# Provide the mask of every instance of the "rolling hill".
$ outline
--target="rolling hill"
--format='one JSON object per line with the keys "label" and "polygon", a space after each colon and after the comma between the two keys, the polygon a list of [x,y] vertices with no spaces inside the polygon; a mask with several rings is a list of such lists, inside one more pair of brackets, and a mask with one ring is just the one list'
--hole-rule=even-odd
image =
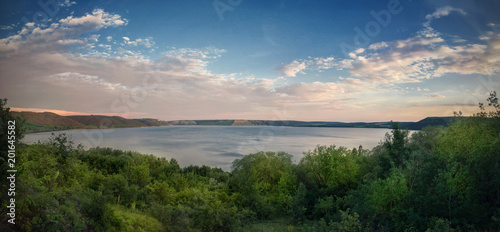
{"label": "rolling hill", "polygon": [[[187,120],[165,121],[157,119],[146,118],[138,119],[128,119],[117,116],[89,115],[62,116],[54,113],[46,112],[41,113],[40,112],[12,112],[16,115],[22,115],[26,120],[27,133],[73,129],[121,128],[138,127],[170,126],[175,125],[206,126],[280,126],[303,127],[337,127],[360,128],[391,128],[391,122],[353,122],[349,123],[341,122],[311,121],[297,121],[285,120],[281,121],[263,120]],[[400,128],[415,130],[420,130],[427,126],[447,126],[449,122],[453,120],[453,117],[428,117],[417,122],[399,122]]]}
{"label": "rolling hill", "polygon": [[[179,120],[177,121],[168,121],[173,125],[190,125],[194,126],[199,125],[222,126],[280,126],[303,127],[337,127],[360,128],[392,128],[392,122],[353,122],[349,123],[341,122],[310,121],[296,121],[286,120],[282,121],[262,120]],[[427,126],[446,126],[454,117],[429,117],[416,122],[399,122],[400,128],[412,130],[420,130]]]}
{"label": "rolling hill", "polygon": [[141,119],[127,119],[122,117],[114,116],[90,115],[62,116],[54,113],[46,112],[41,113],[35,112],[28,112],[25,111],[21,112],[13,112],[14,115],[22,115],[26,120],[25,124],[27,133],[73,129],[86,129],[109,128],[145,127],[160,126],[170,126],[170,123],[156,119],[145,118]]}
{"label": "rolling hill", "polygon": [[80,115],[76,116],[66,116],[66,117],[76,121],[88,127],[95,128],[113,128],[136,127],[142,127],[147,125],[138,121],[131,119],[126,119],[122,117],[114,116],[91,115],[90,116],[84,115]]}

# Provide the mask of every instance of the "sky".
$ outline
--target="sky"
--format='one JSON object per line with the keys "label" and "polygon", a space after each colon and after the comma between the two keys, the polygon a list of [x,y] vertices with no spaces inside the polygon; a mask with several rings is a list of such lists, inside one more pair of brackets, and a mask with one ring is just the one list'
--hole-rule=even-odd
{"label": "sky", "polygon": [[42,0],[38,1],[1,1],[0,6],[0,98],[8,98],[8,106],[17,111],[54,112],[63,115],[114,115],[129,118],[154,118],[165,120],[240,119],[365,122],[384,121],[417,121],[429,116],[452,116],[454,111],[469,115],[478,112],[478,103],[486,101],[489,92],[500,90],[500,2],[495,0],[464,1],[439,0],[323,1],[287,0],[276,1],[244,0],[175,0],[121,1]]}

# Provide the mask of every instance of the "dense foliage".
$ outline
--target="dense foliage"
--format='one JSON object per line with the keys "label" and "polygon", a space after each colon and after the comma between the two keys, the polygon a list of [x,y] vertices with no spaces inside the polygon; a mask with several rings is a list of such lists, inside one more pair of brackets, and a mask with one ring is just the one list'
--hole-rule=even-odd
{"label": "dense foliage", "polygon": [[[278,152],[258,152],[234,161],[232,172],[206,166],[192,166],[181,168],[175,160],[105,148],[94,148],[86,150],[76,146],[64,136],[54,136],[48,141],[31,145],[18,145],[18,166],[17,225],[8,227],[16,231],[315,231],[500,231],[500,108],[494,91],[488,100],[494,111],[488,112],[481,104],[481,112],[472,117],[457,117],[447,128],[431,127],[412,133],[400,129],[396,123],[380,144],[371,150],[360,148],[350,149],[334,146],[319,146],[305,154],[298,164],[293,163],[289,154]],[[2,199],[2,215],[6,204]],[[9,225],[3,220],[2,225]]]}

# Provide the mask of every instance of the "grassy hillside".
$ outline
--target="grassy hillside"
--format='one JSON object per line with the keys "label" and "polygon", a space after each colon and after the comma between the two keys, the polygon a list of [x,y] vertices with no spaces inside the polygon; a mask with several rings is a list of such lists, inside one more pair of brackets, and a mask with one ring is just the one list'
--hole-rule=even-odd
{"label": "grassy hillside", "polygon": [[159,120],[159,119],[144,118],[142,119],[131,119],[137,121],[147,126],[171,126],[172,124],[168,122]]}
{"label": "grassy hillside", "polygon": [[[48,112],[39,113],[33,112],[12,112],[16,115],[23,115],[26,119],[27,133],[49,131],[72,129],[95,128],[120,128],[161,126],[184,125],[199,125],[222,126],[280,126],[303,127],[337,127],[360,128],[391,128],[391,122],[356,122],[352,123],[336,122],[314,121],[310,122],[306,121],[278,120],[279,121],[265,120],[187,120],[163,121],[156,119],[147,118],[139,119],[128,119],[116,116],[90,115],[62,116]],[[429,117],[417,122],[398,122],[402,129],[419,130],[427,126],[446,126],[454,117]]]}
{"label": "grassy hillside", "polygon": [[[259,152],[246,155],[233,161],[232,171],[228,172],[208,166],[196,166],[180,167],[176,160],[105,148],[80,149],[63,135],[53,136],[46,142],[31,145],[17,144],[18,171],[16,176],[21,184],[16,187],[16,225],[3,222],[2,231],[268,231],[318,232],[323,231],[499,231],[500,175],[498,171],[500,159],[499,119],[463,118],[446,128],[430,127],[412,134],[397,127],[376,147],[371,150],[330,146],[319,146],[305,153],[299,162],[292,162],[292,155],[282,152]],[[4,203],[1,212],[5,215],[8,209]],[[1,202],[9,202],[5,193]]]}
{"label": "grassy hillside", "polygon": [[255,125],[250,122],[251,121],[246,120],[234,120],[233,124],[231,125],[234,126],[252,126]]}
{"label": "grassy hillside", "polygon": [[[280,126],[303,127],[338,127],[361,128],[391,128],[392,124],[391,122],[356,122],[352,123],[336,122],[312,121],[311,122],[305,121],[279,120],[275,121],[271,120],[178,120],[176,121],[168,121],[173,125],[201,125],[224,126]],[[433,125],[433,126],[440,125],[446,126],[448,121],[447,120],[437,121],[436,122],[432,121],[422,120],[417,124],[414,122],[399,122],[402,128],[406,128],[414,130],[419,130],[426,126]]]}
{"label": "grassy hillside", "polygon": [[15,116],[22,115],[26,120],[25,126],[27,134],[28,133],[63,130],[72,129],[83,129],[106,128],[118,128],[139,127],[162,126],[170,126],[173,124],[156,119],[151,119],[147,118],[143,119],[127,119],[122,117],[114,116],[92,115],[62,116],[54,113],[46,112],[41,113],[33,112],[12,112]]}
{"label": "grassy hillside", "polygon": [[40,125],[45,126],[66,126],[81,127],[85,125],[81,123],[70,118],[53,113],[49,112],[44,112],[40,113],[34,112],[28,112],[25,111],[21,112],[13,112],[14,116],[21,115],[25,117],[27,121]]}
{"label": "grassy hillside", "polygon": [[130,119],[126,119],[122,117],[114,116],[91,115],[90,116],[84,115],[78,116],[67,116],[67,117],[79,122],[89,127],[104,128],[112,128],[135,127],[143,127],[147,125],[138,121]]}
{"label": "grassy hillside", "polygon": [[408,125],[407,128],[411,130],[420,130],[424,127],[429,126],[447,126],[449,122],[450,122],[455,118],[453,117],[428,117],[424,119],[412,124]]}
{"label": "grassy hillside", "polygon": [[[44,142],[30,145],[22,144],[18,140],[9,138],[15,146],[15,160],[6,146],[0,146],[0,159],[11,165],[0,165],[0,171],[5,178],[0,182],[0,192],[9,193],[0,195],[0,214],[7,215],[0,220],[2,231],[197,231],[201,232],[222,231],[294,231],[298,232],[333,231],[500,231],[500,136],[500,107],[495,91],[488,100],[495,109],[491,112],[481,112],[472,117],[458,117],[446,127],[428,127],[414,133],[401,129],[396,122],[376,148],[368,149],[321,145],[304,153],[298,162],[292,161],[293,155],[282,152],[260,152],[248,154],[233,161],[230,173],[207,165],[180,167],[175,159],[98,147],[85,150],[75,144],[63,134],[53,136]],[[6,142],[10,130],[3,122],[15,120],[3,107],[4,103],[0,99],[0,139]],[[22,122],[15,134],[22,135]],[[432,118],[421,121],[440,122]],[[9,172],[14,165],[15,175]],[[15,207],[15,215],[10,208]]]}
{"label": "grassy hillside", "polygon": [[58,115],[54,113],[46,112],[41,113],[33,112],[28,112],[12,112],[14,116],[22,115],[26,120],[25,127],[27,132],[30,133],[38,132],[62,130],[82,128],[86,126],[70,118]]}

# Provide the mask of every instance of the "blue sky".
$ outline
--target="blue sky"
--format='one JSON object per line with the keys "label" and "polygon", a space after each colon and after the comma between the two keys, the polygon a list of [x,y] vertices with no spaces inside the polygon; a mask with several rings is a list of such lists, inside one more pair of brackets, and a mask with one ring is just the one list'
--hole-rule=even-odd
{"label": "blue sky", "polygon": [[486,100],[488,92],[500,89],[500,3],[496,1],[417,1],[413,0],[363,1],[261,1],[235,0],[195,1],[97,1],[41,0],[43,1],[0,2],[0,94],[9,99],[9,105],[16,110],[50,111],[62,114],[95,114],[116,115],[129,118],[150,117],[166,120],[189,119],[249,119],[349,121],[416,121],[428,116],[450,116],[457,110],[469,115],[477,111],[477,104]]}

